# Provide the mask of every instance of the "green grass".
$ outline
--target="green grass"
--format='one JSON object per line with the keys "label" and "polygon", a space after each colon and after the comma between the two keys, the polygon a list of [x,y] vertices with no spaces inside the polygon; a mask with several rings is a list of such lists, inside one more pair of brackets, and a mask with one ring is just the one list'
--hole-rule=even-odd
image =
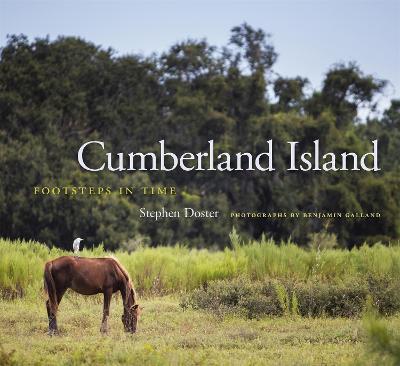
{"label": "green grass", "polygon": [[[234,278],[245,274],[253,280],[261,280],[267,278],[296,281],[320,281],[332,283],[351,283],[357,280],[364,280],[368,277],[395,279],[400,278],[400,246],[387,247],[379,244],[370,247],[365,245],[358,249],[348,250],[331,249],[319,251],[302,249],[291,243],[282,243],[278,245],[271,240],[264,240],[242,244],[237,239],[232,242],[234,248],[221,251],[196,250],[179,246],[171,247],[141,248],[130,254],[123,252],[114,253],[125,266],[131,275],[136,288],[140,293],[153,294],[167,294],[193,290],[212,280]],[[35,293],[42,287],[43,266],[46,260],[71,253],[57,249],[49,249],[42,244],[34,242],[12,241],[0,239],[0,291],[5,295],[17,295]],[[100,247],[92,250],[83,250],[80,255],[85,256],[103,256],[111,255]]]}
{"label": "green grass", "polygon": [[[189,310],[183,311],[174,297],[160,297],[142,300],[144,307],[138,334],[130,335],[124,332],[120,318],[122,305],[120,298],[112,301],[109,334],[104,336],[99,333],[102,307],[101,297],[85,297],[69,293],[60,305],[59,320],[60,336],[51,337],[47,335],[47,319],[44,303],[44,297],[33,301],[19,299],[12,301],[0,301],[0,360],[6,360],[6,355],[14,351],[9,359],[19,365],[94,365],[134,364],[142,365],[317,365],[374,364],[374,359],[365,353],[367,340],[362,327],[362,321],[357,319],[327,318],[265,318],[258,320],[248,320],[238,317],[219,317],[205,312]],[[385,319],[394,328],[400,328],[400,316]]]}

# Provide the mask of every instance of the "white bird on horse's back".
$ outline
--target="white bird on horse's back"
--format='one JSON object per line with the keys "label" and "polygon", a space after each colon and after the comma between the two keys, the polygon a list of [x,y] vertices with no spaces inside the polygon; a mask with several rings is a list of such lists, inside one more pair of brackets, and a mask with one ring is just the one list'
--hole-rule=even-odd
{"label": "white bird on horse's back", "polygon": [[76,255],[79,251],[80,242],[84,239],[81,238],[76,238],[73,243],[73,250]]}

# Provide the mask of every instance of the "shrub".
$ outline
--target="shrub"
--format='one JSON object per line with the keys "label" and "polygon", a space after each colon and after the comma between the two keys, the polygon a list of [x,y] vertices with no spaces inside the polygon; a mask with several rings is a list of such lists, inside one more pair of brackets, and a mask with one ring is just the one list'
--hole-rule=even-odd
{"label": "shrub", "polygon": [[392,279],[385,277],[381,278],[369,277],[368,280],[369,292],[372,297],[373,304],[381,314],[386,315],[391,315],[396,312],[400,311],[400,278]]}
{"label": "shrub", "polygon": [[243,309],[243,313],[245,313],[247,318],[251,319],[255,318],[259,318],[266,315],[275,316],[282,316],[284,313],[280,305],[279,300],[277,302],[277,297],[267,297],[260,294],[253,294],[247,298],[242,299],[239,307]]}
{"label": "shrub", "polygon": [[252,298],[253,294],[260,292],[260,289],[256,289],[256,287],[260,287],[260,284],[252,283],[247,279],[242,277],[231,281],[225,280],[210,282],[207,286],[193,291],[191,295],[187,299],[186,304],[196,309],[207,309],[217,313],[224,313],[232,310],[239,311]]}
{"label": "shrub", "polygon": [[384,314],[400,309],[400,297],[395,293],[396,287],[389,287],[385,281],[375,281],[373,286],[355,281],[348,284],[337,284],[318,282],[300,282],[296,283],[288,281],[279,282],[275,280],[261,281],[253,281],[242,277],[230,281],[224,280],[210,282],[207,287],[197,289],[180,301],[183,308],[190,306],[196,309],[202,309],[209,310],[217,314],[231,313],[244,314],[249,318],[257,318],[263,316],[294,316],[298,315],[316,317],[320,316],[343,317],[352,317],[359,316],[363,311],[368,295],[372,298],[373,302],[378,304],[377,309]]}
{"label": "shrub", "polygon": [[310,316],[315,317],[325,315],[335,317],[352,317],[361,314],[363,309],[368,291],[366,287],[355,282],[349,286],[323,283],[317,283],[297,284],[295,288],[298,300],[298,305],[299,313],[303,316]]}
{"label": "shrub", "polygon": [[377,357],[376,361],[383,365],[400,365],[400,335],[395,333],[385,324],[384,320],[378,318],[375,308],[371,304],[367,304],[367,310],[363,320],[365,330],[366,330],[368,348],[367,349],[369,354],[376,355]]}
{"label": "shrub", "polygon": [[230,313],[244,314],[249,318],[258,318],[265,315],[280,316],[287,314],[290,312],[288,293],[283,285],[275,281],[262,282],[258,281],[251,281],[247,278],[243,277],[238,278],[230,281],[224,280],[210,282],[207,287],[195,290],[188,296],[186,295],[182,300],[180,305],[184,308],[190,306],[195,309],[204,309],[209,310],[218,315]]}

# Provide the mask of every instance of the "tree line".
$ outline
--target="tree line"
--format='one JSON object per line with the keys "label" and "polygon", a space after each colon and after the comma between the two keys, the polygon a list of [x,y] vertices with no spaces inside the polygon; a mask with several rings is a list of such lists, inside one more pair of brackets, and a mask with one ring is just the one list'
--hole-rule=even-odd
{"label": "tree line", "polygon": [[[362,124],[357,116],[360,108],[376,109],[376,99],[386,90],[387,82],[366,74],[353,62],[332,65],[325,74],[321,88],[313,90],[307,78],[300,76],[288,78],[275,74],[273,67],[279,56],[266,33],[245,23],[232,29],[230,38],[224,47],[216,47],[203,40],[188,40],[174,44],[167,52],[150,55],[121,55],[77,37],[40,38],[30,41],[25,35],[11,35],[0,53],[0,236],[12,238],[30,238],[61,247],[69,247],[75,236],[85,237],[87,243],[103,243],[108,249],[131,248],[141,243],[149,245],[183,243],[190,246],[221,248],[229,244],[228,234],[234,225],[243,237],[259,238],[264,234],[277,240],[290,238],[301,245],[307,244],[314,234],[334,235],[339,245],[349,247],[366,242],[393,242],[400,237],[400,175],[398,154],[400,150],[400,101],[396,100],[378,117],[370,117]],[[266,139],[274,139],[274,172],[246,171],[223,172],[209,171],[140,171],[125,173],[107,172],[91,173],[80,169],[75,155],[84,141],[102,140],[114,151],[155,151],[159,140],[166,139],[170,150],[177,154],[207,150],[208,141],[213,139],[216,150],[234,154],[240,150],[259,154],[265,151]],[[366,153],[370,151],[371,140],[379,139],[380,172],[285,172],[290,157],[286,141],[297,141],[305,149],[311,149],[317,138],[326,151]],[[165,220],[162,224],[138,219],[138,209],[144,206],[149,209],[192,207],[200,210],[212,208],[227,213],[233,211],[382,212],[380,219],[344,219],[270,220],[249,218],[239,219],[227,215],[217,220]],[[160,185],[177,187],[177,197],[160,196],[152,200],[142,195],[33,195],[34,186],[99,186],[126,187]],[[99,157],[94,153],[87,158],[95,160]]]}

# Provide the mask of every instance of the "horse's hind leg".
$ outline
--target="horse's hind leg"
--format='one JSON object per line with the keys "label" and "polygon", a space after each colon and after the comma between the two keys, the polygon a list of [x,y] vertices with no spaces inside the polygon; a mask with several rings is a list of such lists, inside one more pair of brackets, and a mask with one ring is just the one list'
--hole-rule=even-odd
{"label": "horse's hind leg", "polygon": [[[49,323],[49,335],[51,335],[58,334],[58,330],[57,319],[56,315],[51,309],[50,303],[47,299],[46,304],[47,311]],[[66,289],[61,290],[57,291],[57,307],[60,303],[62,298],[65,293]]]}
{"label": "horse's hind leg", "polygon": [[50,302],[49,300],[46,300],[46,306],[48,318],[49,324],[49,335],[53,335],[55,332],[56,328],[56,318],[54,314],[51,309]]}
{"label": "horse's hind leg", "polygon": [[46,304],[47,312],[48,316],[49,326],[49,335],[54,335],[58,333],[57,322],[56,315],[51,308],[49,299],[48,301],[47,299]]}
{"label": "horse's hind leg", "polygon": [[103,317],[101,327],[100,329],[101,333],[107,333],[108,331],[108,323],[109,311],[112,294],[112,290],[108,290],[104,291],[104,298],[103,313]]}

